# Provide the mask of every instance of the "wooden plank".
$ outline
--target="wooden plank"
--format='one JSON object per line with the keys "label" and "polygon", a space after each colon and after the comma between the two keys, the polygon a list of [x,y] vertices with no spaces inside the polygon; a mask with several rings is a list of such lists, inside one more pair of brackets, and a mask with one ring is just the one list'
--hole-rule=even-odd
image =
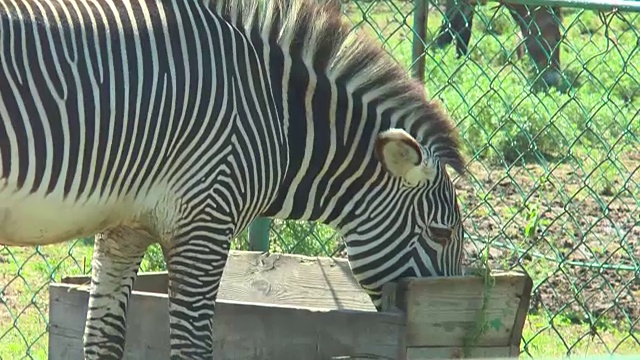
{"label": "wooden plank", "polygon": [[314,308],[333,309],[345,309],[369,311],[376,311],[369,297],[362,289],[353,275],[346,259],[333,259],[326,257],[312,257],[297,255],[273,254],[266,257],[258,252],[241,252],[231,252],[223,277],[223,281],[220,289],[222,298],[237,301],[246,301]]}
{"label": "wooden plank", "polygon": [[529,310],[531,295],[532,294],[533,282],[531,278],[527,276],[524,280],[523,287],[520,298],[520,302],[517,311],[510,343],[512,351],[510,356],[518,358],[520,354],[520,346],[522,339],[523,330]]}
{"label": "wooden plank", "polygon": [[[406,360],[448,359],[465,358],[463,348],[457,347],[430,347],[426,348],[422,347],[408,347]],[[483,359],[492,358],[509,359],[512,351],[512,346],[504,346],[502,347],[476,347],[470,348],[467,358]],[[516,359],[519,356],[515,356]]]}
{"label": "wooden plank", "polygon": [[[397,307],[406,312],[407,319],[406,336],[406,346],[427,347],[461,347],[465,342],[465,337],[473,334],[477,325],[483,304],[485,286],[481,277],[471,275],[467,276],[440,278],[404,279],[398,282],[395,293],[395,302]],[[516,323],[516,316],[523,305],[521,301],[526,301],[528,307],[527,288],[528,276],[517,272],[496,272],[492,274],[495,284],[488,290],[487,305],[484,311],[484,320],[487,325],[486,331],[477,338],[472,345],[488,347],[499,347],[511,345],[514,326],[520,326],[521,322]]]}
{"label": "wooden plank", "polygon": [[[138,275],[134,285],[134,291],[159,293],[166,294],[168,286],[168,279],[166,270],[159,272],[145,272]],[[89,286],[91,278],[87,275],[74,275],[63,277],[60,283],[72,285],[76,285]]]}
{"label": "wooden plank", "polygon": [[[376,311],[369,297],[361,288],[353,276],[347,260],[284,254],[271,254],[265,255],[261,252],[231,251],[223,276],[219,292],[219,299],[325,309],[344,309],[368,311]],[[141,272],[134,285],[134,290],[155,292],[167,294],[167,272],[146,274]],[[88,284],[91,278],[87,276],[73,276],[64,278],[61,282],[71,284]]]}
{"label": "wooden plank", "polygon": [[[319,310],[221,300],[217,306],[215,329],[215,354],[217,359],[310,359],[329,359],[333,357],[372,354],[381,358],[396,358],[398,338],[405,321],[401,314],[380,313],[344,310]],[[135,291],[132,295],[129,309],[126,359],[156,359],[169,358],[169,332],[166,294],[146,293]],[[52,284],[50,288],[50,317],[49,360],[82,360],[82,336],[88,300],[88,289],[66,284]]]}

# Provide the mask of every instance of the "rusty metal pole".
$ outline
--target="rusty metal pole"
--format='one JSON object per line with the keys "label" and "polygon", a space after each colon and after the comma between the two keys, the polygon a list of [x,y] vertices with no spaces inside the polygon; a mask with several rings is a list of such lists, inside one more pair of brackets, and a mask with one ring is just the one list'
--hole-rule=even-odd
{"label": "rusty metal pole", "polygon": [[430,0],[415,0],[414,3],[413,29],[412,52],[412,76],[420,81],[424,83],[425,67],[425,54],[426,50],[425,46],[426,40],[428,5],[427,2]]}

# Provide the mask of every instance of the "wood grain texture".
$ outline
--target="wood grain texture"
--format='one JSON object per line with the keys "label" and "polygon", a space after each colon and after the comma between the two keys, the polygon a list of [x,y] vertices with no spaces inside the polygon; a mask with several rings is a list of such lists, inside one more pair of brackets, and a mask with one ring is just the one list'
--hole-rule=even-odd
{"label": "wood grain texture", "polygon": [[[455,359],[464,358],[464,353],[462,348],[458,347],[433,347],[425,348],[409,347],[407,350],[407,360]],[[510,358],[510,355],[513,350],[511,346],[503,346],[501,347],[479,347],[471,348],[468,355],[468,358],[481,359],[494,358],[500,358],[505,359]]]}
{"label": "wood grain texture", "polygon": [[[394,359],[398,349],[398,335],[405,322],[402,314],[377,313],[365,311],[335,310],[320,310],[222,300],[217,305],[215,328],[215,354],[217,359],[245,359],[249,360],[292,359],[326,360],[333,357],[362,354],[372,354],[381,358]],[[169,352],[169,333],[166,295],[134,291],[131,298],[127,338],[126,359],[167,359]],[[52,284],[50,288],[50,305],[49,360],[82,360],[82,336],[88,300],[87,288],[64,284]]]}
{"label": "wood grain texture", "polygon": [[223,282],[221,286],[221,298],[237,301],[244,301],[326,309],[343,309],[369,311],[376,311],[369,297],[361,288],[353,276],[348,263],[347,259],[333,259],[325,257],[312,257],[297,255],[271,254],[267,257],[263,256],[258,252],[232,252],[223,276]]}
{"label": "wood grain texture", "polygon": [[527,276],[524,280],[523,287],[520,298],[520,302],[517,311],[510,343],[511,347],[511,352],[510,356],[514,357],[518,357],[520,353],[520,346],[522,339],[523,328],[525,324],[529,309],[533,285],[533,282],[531,278]]}
{"label": "wood grain texture", "polygon": [[[459,347],[463,345],[466,336],[473,333],[483,305],[485,286],[482,279],[476,276],[462,276],[446,278],[406,279],[397,283],[394,300],[386,300],[387,304],[395,301],[396,307],[405,312],[407,317],[406,336],[406,347]],[[497,272],[492,275],[495,282],[492,288],[488,288],[487,306],[484,313],[488,327],[484,333],[474,342],[473,346],[490,347],[516,345],[513,336],[514,328],[518,326],[522,327],[525,323],[518,313],[524,306],[528,306],[528,294],[531,290],[529,277],[519,272]]]}
{"label": "wood grain texture", "polygon": [[[264,255],[260,252],[238,251],[231,251],[223,276],[219,291],[219,299],[324,309],[343,309],[369,311],[376,311],[368,295],[362,290],[352,274],[347,260],[295,255],[274,254]],[[156,273],[144,273],[139,275],[134,285],[134,290],[154,292],[167,294],[167,275],[165,271]],[[87,276],[64,277],[62,282],[69,284],[88,284],[91,279]]]}

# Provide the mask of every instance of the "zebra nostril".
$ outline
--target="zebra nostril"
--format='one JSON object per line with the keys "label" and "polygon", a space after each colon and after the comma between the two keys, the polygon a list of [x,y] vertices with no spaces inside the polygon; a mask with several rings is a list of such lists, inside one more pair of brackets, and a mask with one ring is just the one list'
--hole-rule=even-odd
{"label": "zebra nostril", "polygon": [[435,226],[428,226],[430,238],[438,243],[443,247],[447,245],[451,239],[453,233],[452,229],[439,227]]}

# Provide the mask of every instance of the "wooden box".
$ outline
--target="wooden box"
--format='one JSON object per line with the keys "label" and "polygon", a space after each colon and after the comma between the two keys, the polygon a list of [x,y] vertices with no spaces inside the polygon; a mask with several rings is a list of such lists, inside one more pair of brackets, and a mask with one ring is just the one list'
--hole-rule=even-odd
{"label": "wooden box", "polygon": [[[518,357],[522,329],[528,308],[532,280],[524,274],[512,272],[492,273],[489,285],[483,277],[473,274],[461,277],[422,279],[407,279],[385,288],[385,312],[377,312],[352,275],[347,260],[279,254],[264,255],[259,252],[232,251],[220,287],[215,324],[215,359],[287,360],[388,359],[410,360],[460,357]],[[167,359],[169,352],[167,277],[165,272],[140,274],[135,284],[129,307],[126,359]],[[89,276],[72,276],[50,285],[49,332],[49,360],[82,360],[82,340],[88,300]]]}

